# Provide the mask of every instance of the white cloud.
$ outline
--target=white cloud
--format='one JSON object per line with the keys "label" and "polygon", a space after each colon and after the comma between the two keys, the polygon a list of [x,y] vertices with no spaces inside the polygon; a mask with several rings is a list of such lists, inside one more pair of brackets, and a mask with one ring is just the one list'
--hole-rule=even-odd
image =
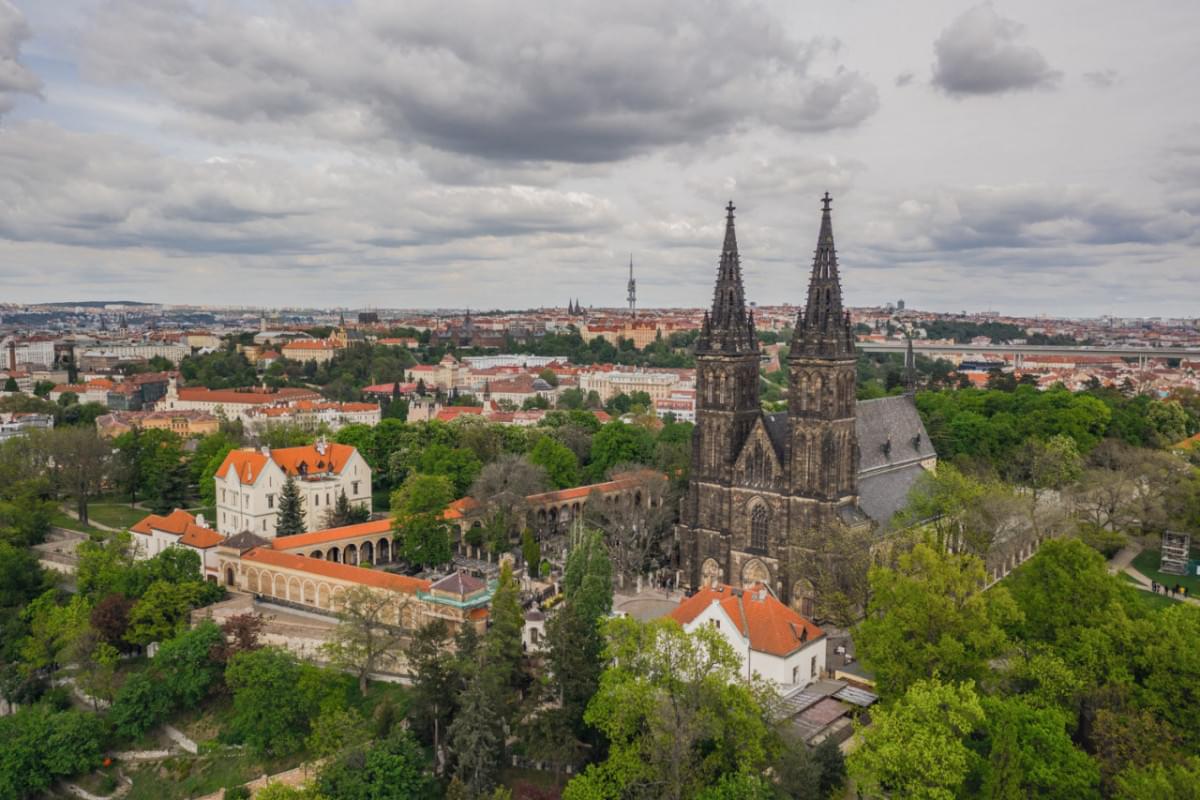
{"label": "white cloud", "polygon": [[1051,68],[1046,59],[1036,48],[1019,42],[1025,32],[1023,24],[1001,17],[989,2],[971,9],[956,18],[942,33],[934,45],[936,59],[933,68],[933,84],[952,95],[993,94],[1010,91],[1053,87],[1060,81],[1061,73]]}

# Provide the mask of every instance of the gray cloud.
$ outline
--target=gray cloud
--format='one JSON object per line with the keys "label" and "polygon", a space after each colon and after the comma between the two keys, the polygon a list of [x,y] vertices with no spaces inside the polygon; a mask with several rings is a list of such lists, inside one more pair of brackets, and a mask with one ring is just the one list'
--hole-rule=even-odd
{"label": "gray cloud", "polygon": [[210,158],[197,161],[167,156],[122,137],[68,132],[50,123],[21,123],[0,132],[0,214],[0,237],[95,248],[155,248],[170,254],[270,254],[279,257],[361,254],[372,249],[429,248],[450,244],[465,252],[485,241],[520,237],[558,245],[610,229],[615,224],[609,203],[589,193],[516,185],[486,187],[442,186],[428,183],[416,172],[393,168],[383,161],[345,163],[292,163],[256,156]]}
{"label": "gray cloud", "polygon": [[1103,257],[1098,249],[1112,245],[1151,246],[1185,242],[1194,237],[1198,220],[1184,209],[1135,207],[1091,187],[1016,185],[979,187],[941,192],[931,196],[902,202],[886,224],[876,224],[871,234],[873,249],[896,254],[960,253],[965,251],[1024,250],[1035,252],[1056,248],[1075,248],[1074,255],[1082,265]]}
{"label": "gray cloud", "polygon": [[8,0],[0,0],[0,114],[12,109],[17,94],[35,94],[41,89],[41,83],[37,76],[19,61],[21,45],[31,34],[29,27],[20,11]]}
{"label": "gray cloud", "polygon": [[990,3],[972,8],[951,22],[934,44],[933,84],[951,95],[984,95],[1011,91],[1055,87],[1061,78],[1061,72],[1052,69],[1043,55],[1034,47],[1019,43],[1025,31],[1024,26],[1012,20],[1000,17]]}
{"label": "gray cloud", "polygon": [[896,76],[894,83],[896,87],[904,87],[909,85],[915,80],[915,74],[911,71],[905,71]]}
{"label": "gray cloud", "polygon": [[1110,88],[1116,84],[1119,78],[1119,73],[1114,69],[1104,69],[1104,70],[1085,72],[1082,77],[1086,83],[1096,88]]}
{"label": "gray cloud", "polygon": [[374,148],[423,148],[497,161],[612,162],[680,144],[704,141],[755,123],[797,133],[853,127],[874,113],[879,103],[875,87],[856,71],[825,63],[836,54],[836,42],[792,39],[767,9],[755,3],[627,0],[601,5],[581,0],[517,5],[476,2],[456,4],[451,14],[443,2],[363,0],[331,7],[267,1],[246,7],[260,12],[246,17],[227,5],[198,7],[184,0],[112,0],[96,20],[86,53],[92,76],[140,85],[164,97],[190,117],[196,130],[222,138],[311,136],[315,139]]}

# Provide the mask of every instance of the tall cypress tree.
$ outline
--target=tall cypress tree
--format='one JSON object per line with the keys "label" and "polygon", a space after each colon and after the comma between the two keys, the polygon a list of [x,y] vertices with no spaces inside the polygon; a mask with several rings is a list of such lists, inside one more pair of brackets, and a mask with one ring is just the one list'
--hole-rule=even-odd
{"label": "tall cypress tree", "polygon": [[280,493],[279,504],[279,512],[276,525],[276,536],[286,536],[305,532],[305,519],[302,501],[298,488],[293,477],[289,474]]}

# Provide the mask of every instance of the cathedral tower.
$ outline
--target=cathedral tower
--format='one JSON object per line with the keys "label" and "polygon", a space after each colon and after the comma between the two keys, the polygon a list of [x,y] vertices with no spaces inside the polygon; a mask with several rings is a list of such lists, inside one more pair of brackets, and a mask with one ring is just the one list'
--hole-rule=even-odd
{"label": "cathedral tower", "polygon": [[816,251],[814,256],[806,306],[797,318],[789,356],[789,390],[790,490],[793,500],[793,524],[800,522],[800,527],[822,526],[839,507],[857,505],[858,450],[855,423],[856,401],[856,354],[849,313],[843,309],[839,273],[831,219],[831,199],[827,192],[822,201],[823,209]]}
{"label": "cathedral tower", "polygon": [[730,510],[727,495],[719,488],[729,486],[733,478],[733,464],[747,435],[760,415],[758,383],[760,354],[752,314],[747,312],[734,224],[733,202],[727,206],[726,228],[711,311],[706,313],[696,347],[697,375],[696,422],[693,436],[692,481],[685,516],[691,527],[714,530],[728,530]]}

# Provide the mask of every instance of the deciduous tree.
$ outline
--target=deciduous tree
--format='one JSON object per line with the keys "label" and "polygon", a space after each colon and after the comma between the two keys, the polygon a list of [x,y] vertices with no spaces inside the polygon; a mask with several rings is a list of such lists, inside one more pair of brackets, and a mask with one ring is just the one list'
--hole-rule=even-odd
{"label": "deciduous tree", "polygon": [[364,697],[367,693],[369,675],[379,669],[391,658],[407,635],[402,625],[409,598],[401,594],[360,585],[348,589],[343,596],[342,607],[338,614],[339,624],[322,648],[332,663],[349,670],[357,676],[359,689]]}

